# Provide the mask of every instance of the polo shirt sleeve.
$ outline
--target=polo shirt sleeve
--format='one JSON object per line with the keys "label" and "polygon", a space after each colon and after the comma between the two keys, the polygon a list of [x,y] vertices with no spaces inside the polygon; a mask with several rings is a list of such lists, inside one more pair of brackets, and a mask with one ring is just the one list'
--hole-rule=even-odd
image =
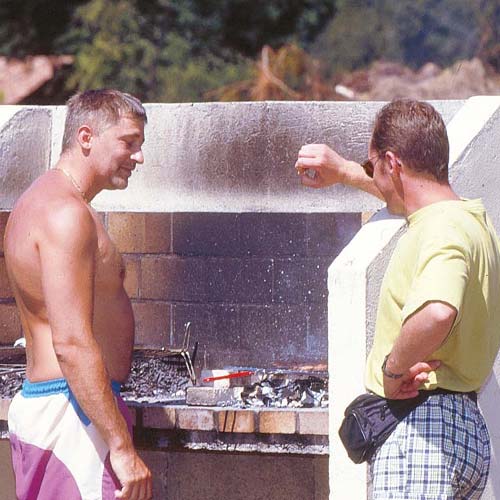
{"label": "polo shirt sleeve", "polygon": [[414,278],[402,311],[402,318],[403,322],[428,302],[439,301],[449,304],[457,310],[457,323],[460,319],[463,300],[469,277],[470,261],[469,251],[460,236],[460,232],[451,227],[442,231],[422,235],[421,244],[417,254],[417,259]]}

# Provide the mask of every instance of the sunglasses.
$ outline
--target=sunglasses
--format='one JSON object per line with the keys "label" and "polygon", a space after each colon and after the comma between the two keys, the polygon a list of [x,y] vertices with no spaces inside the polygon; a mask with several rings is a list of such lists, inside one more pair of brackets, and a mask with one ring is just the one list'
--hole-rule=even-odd
{"label": "sunglasses", "polygon": [[366,161],[361,164],[361,165],[365,172],[367,176],[373,179],[374,171],[374,164],[370,158],[369,157]]}

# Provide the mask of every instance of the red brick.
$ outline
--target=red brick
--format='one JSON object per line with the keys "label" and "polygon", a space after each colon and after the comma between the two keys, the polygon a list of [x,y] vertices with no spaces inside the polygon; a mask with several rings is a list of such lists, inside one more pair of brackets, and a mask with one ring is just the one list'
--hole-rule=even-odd
{"label": "red brick", "polygon": [[170,317],[171,313],[169,304],[158,302],[133,302],[132,305],[134,313],[136,328],[136,334],[135,341],[136,345],[163,347],[168,346],[170,339]]}
{"label": "red brick", "polygon": [[22,334],[21,324],[18,312],[15,304],[0,304],[0,344],[13,344]]}
{"label": "red brick", "polygon": [[303,410],[305,409],[298,410],[297,414],[298,422],[298,430],[299,434],[318,435],[323,435],[325,436],[329,434],[329,424],[328,409],[319,409]]}
{"label": "red brick", "polygon": [[10,286],[6,269],[5,261],[4,257],[0,257],[0,298],[12,298],[13,296]]}
{"label": "red brick", "polygon": [[294,434],[296,431],[296,410],[261,410],[259,413],[259,423],[258,427],[260,433],[279,434]]}
{"label": "red brick", "polygon": [[170,429],[175,428],[175,422],[176,417],[174,408],[170,407],[161,406],[157,407],[152,406],[144,407],[143,414],[143,427],[147,428]]}
{"label": "red brick", "polygon": [[223,411],[219,411],[217,420],[218,422],[218,428],[219,432],[251,433],[255,433],[255,412],[251,410],[227,410]]}
{"label": "red brick", "polygon": [[139,298],[139,287],[140,265],[140,261],[138,258],[129,256],[124,256],[124,261],[126,272],[124,284],[124,287],[127,293],[130,298]]}
{"label": "red brick", "polygon": [[196,408],[181,408],[177,410],[177,420],[179,429],[194,430],[199,430],[210,431],[215,430],[214,414],[213,410]]}

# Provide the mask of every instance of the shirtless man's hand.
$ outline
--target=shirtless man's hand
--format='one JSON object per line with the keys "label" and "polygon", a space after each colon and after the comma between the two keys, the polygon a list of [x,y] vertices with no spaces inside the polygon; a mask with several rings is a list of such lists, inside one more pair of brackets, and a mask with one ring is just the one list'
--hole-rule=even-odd
{"label": "shirtless man's hand", "polygon": [[125,452],[112,450],[110,453],[110,459],[113,470],[122,485],[122,489],[115,492],[115,497],[124,500],[147,500],[152,498],[152,492],[151,473],[137,454],[133,448]]}

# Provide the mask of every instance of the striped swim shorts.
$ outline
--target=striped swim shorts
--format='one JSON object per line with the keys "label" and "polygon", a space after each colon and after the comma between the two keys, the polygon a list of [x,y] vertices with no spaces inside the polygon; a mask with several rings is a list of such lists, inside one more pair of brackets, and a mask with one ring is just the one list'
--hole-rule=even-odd
{"label": "striped swim shorts", "polygon": [[[9,434],[16,485],[16,495],[19,500],[108,500],[115,498],[114,491],[120,488],[120,484],[112,471],[109,459],[109,449],[97,430],[79,406],[64,378],[41,382],[32,383],[25,380],[22,390],[13,399],[9,409]],[[120,384],[113,382],[112,387],[119,408],[131,430],[131,422],[127,407],[119,396]]]}
{"label": "striped swim shorts", "polygon": [[430,397],[399,424],[394,431],[373,457],[370,464],[372,500],[466,500],[479,499],[486,485],[490,463],[490,441],[486,425],[478,407],[470,398],[462,394],[437,394]]}

